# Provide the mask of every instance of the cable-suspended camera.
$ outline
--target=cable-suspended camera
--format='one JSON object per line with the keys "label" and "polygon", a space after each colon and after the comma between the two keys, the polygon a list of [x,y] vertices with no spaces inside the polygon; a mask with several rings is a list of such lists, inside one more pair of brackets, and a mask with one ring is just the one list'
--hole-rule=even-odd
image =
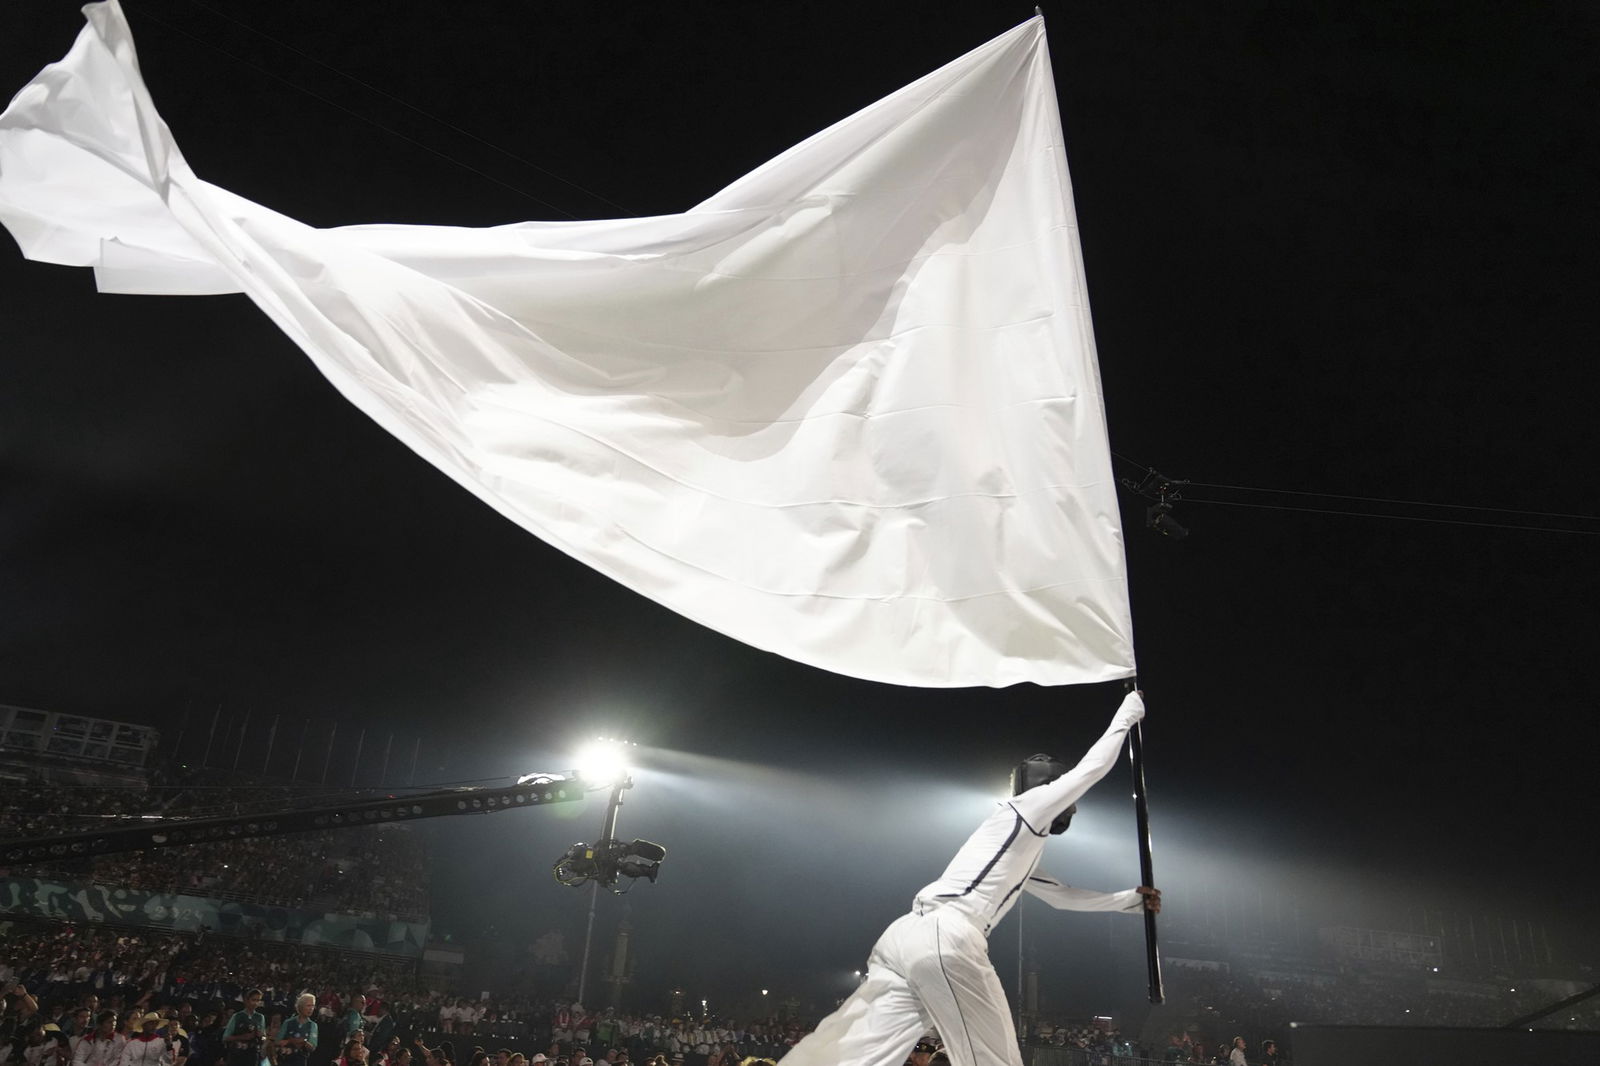
{"label": "cable-suspended camera", "polygon": [[1182,488],[1190,484],[1189,480],[1169,478],[1152,468],[1148,468],[1146,475],[1139,482],[1126,478],[1121,479],[1123,484],[1141,496],[1155,502],[1146,508],[1146,527],[1174,540],[1180,540],[1188,536],[1188,529],[1177,521],[1173,514],[1174,504],[1182,499]]}
{"label": "cable-suspended camera", "polygon": [[553,870],[556,880],[561,884],[574,887],[593,882],[621,893],[628,889],[615,889],[618,879],[625,878],[631,881],[642,878],[654,883],[667,850],[661,845],[641,839],[630,841],[602,841],[592,846],[581,842],[574,844],[554,863]]}

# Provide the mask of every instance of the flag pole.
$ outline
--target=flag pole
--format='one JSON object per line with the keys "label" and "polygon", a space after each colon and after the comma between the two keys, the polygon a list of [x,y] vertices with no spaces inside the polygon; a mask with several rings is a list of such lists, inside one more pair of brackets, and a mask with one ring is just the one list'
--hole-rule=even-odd
{"label": "flag pole", "polygon": [[[1142,722],[1135,723],[1129,734],[1129,755],[1133,781],[1140,867],[1141,884],[1155,888],[1147,796],[1145,783],[1142,736]],[[1143,912],[1147,969],[1148,997],[1150,1004],[1161,1004],[1164,1000],[1155,914],[1146,908]],[[1127,681],[1128,692],[1137,689],[1137,678]]]}

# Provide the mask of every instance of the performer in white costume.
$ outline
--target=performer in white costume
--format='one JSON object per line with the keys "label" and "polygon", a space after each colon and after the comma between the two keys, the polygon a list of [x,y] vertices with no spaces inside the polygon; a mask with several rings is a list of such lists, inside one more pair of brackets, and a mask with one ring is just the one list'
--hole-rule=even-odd
{"label": "performer in white costume", "polygon": [[959,851],[939,879],[917,892],[911,913],[892,922],[871,951],[867,977],[855,993],[785,1056],[784,1066],[901,1066],[919,1037],[932,1028],[940,1033],[953,1066],[1022,1066],[1004,992],[987,954],[987,935],[1025,889],[1058,909],[1136,913],[1160,910],[1160,892],[1147,886],[1107,894],[1075,888],[1035,872],[1047,835],[1064,830],[1074,804],[1113,767],[1128,731],[1145,713],[1139,693],[1128,694],[1107,730],[1076,766],[999,804]]}

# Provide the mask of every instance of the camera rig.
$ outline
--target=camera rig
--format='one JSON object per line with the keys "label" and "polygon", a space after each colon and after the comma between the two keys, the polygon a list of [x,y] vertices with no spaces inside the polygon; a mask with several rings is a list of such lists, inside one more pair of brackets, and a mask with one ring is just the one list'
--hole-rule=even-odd
{"label": "camera rig", "polygon": [[[593,846],[582,842],[573,845],[553,863],[553,873],[559,883],[572,887],[591,884],[598,888],[603,886],[618,894],[627,892],[638,878],[643,878],[654,883],[667,850],[662,845],[642,839],[624,841],[616,839],[617,819],[624,792],[634,786],[631,777],[623,772],[609,779],[610,795],[599,839]],[[616,887],[619,879],[627,878],[628,884],[620,889]]]}
{"label": "camera rig", "polygon": [[642,877],[654,884],[666,853],[665,847],[649,841],[637,839],[632,841],[604,840],[592,846],[581,842],[573,844],[553,865],[554,876],[560,884],[575,887],[592,881],[621,893],[627,890],[614,888],[620,878],[627,878],[630,882]]}

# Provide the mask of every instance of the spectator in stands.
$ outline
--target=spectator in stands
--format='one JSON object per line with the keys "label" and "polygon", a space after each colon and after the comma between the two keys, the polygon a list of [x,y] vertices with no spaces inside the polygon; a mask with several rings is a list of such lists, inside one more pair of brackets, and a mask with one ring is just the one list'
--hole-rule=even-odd
{"label": "spectator in stands", "polygon": [[39,1013],[39,1003],[23,984],[16,983],[11,986],[7,995],[6,1014],[12,1027],[16,1027],[32,1023]]}
{"label": "spectator in stands", "polygon": [[124,1042],[117,1031],[117,1015],[115,1011],[107,1010],[99,1013],[92,1031],[80,1038],[74,1051],[73,1060],[76,1066],[119,1066]]}
{"label": "spectator in stands", "polygon": [[369,1053],[364,1041],[359,1038],[351,1038],[346,1040],[340,1056],[335,1060],[335,1066],[365,1066]]}
{"label": "spectator in stands", "polygon": [[158,1032],[163,1018],[152,1010],[141,1017],[140,1032],[129,1039],[123,1048],[119,1066],[170,1066],[173,1060],[172,1043]]}
{"label": "spectator in stands", "polygon": [[1263,1041],[1259,1066],[1280,1066],[1284,1061],[1280,1054],[1275,1040],[1268,1039]]}
{"label": "spectator in stands", "polygon": [[1247,1066],[1245,1051],[1247,1044],[1243,1036],[1235,1036],[1232,1043],[1232,1047],[1229,1053],[1228,1060],[1229,1066]]}
{"label": "spectator in stands", "polygon": [[243,1008],[230,1017],[222,1033],[221,1041],[224,1047],[226,1066],[259,1066],[266,1029],[266,1020],[259,1010],[264,995],[260,989],[250,989],[243,997]]}
{"label": "spectator in stands", "polygon": [[190,1056],[191,1042],[187,1031],[180,1027],[174,1025],[172,1032],[167,1036],[172,1048],[172,1066],[186,1066]]}
{"label": "spectator in stands", "polygon": [[42,1060],[48,1066],[71,1066],[72,1054],[70,1038],[55,1023],[44,1025],[47,1036],[47,1049]]}
{"label": "spectator in stands", "polygon": [[377,1004],[376,1015],[368,1015],[367,1030],[369,1037],[369,1046],[384,1053],[386,1057],[393,1052],[391,1045],[398,1045],[399,1041],[395,1034],[396,1023],[391,1013],[388,1001],[384,1000]]}
{"label": "spectator in stands", "polygon": [[316,996],[308,991],[297,996],[294,1014],[287,1018],[276,1031],[277,1059],[278,1066],[308,1066],[310,1055],[318,1046],[319,1026],[312,1016],[316,1003]]}
{"label": "spectator in stands", "polygon": [[43,1037],[42,1026],[36,1019],[29,1022],[20,1022],[14,1018],[8,1018],[6,1031],[8,1038],[0,1047],[0,1064],[14,1064],[24,1062],[29,1048],[42,1043]]}
{"label": "spectator in stands", "polygon": [[354,993],[349,1002],[349,1007],[344,1016],[344,1038],[347,1040],[359,1034],[364,1034],[367,1025],[365,1016],[366,998],[362,993]]}
{"label": "spectator in stands", "polygon": [[22,1061],[23,1066],[53,1066],[56,1058],[54,1035],[59,1032],[59,1027],[52,1022],[45,1022],[41,1018],[29,1027],[27,1038],[23,1044]]}
{"label": "spectator in stands", "polygon": [[207,1010],[196,1015],[193,1024],[187,1028],[190,1035],[189,1057],[191,1066],[212,1066],[217,1062],[220,1052],[223,1023],[219,1011]]}

